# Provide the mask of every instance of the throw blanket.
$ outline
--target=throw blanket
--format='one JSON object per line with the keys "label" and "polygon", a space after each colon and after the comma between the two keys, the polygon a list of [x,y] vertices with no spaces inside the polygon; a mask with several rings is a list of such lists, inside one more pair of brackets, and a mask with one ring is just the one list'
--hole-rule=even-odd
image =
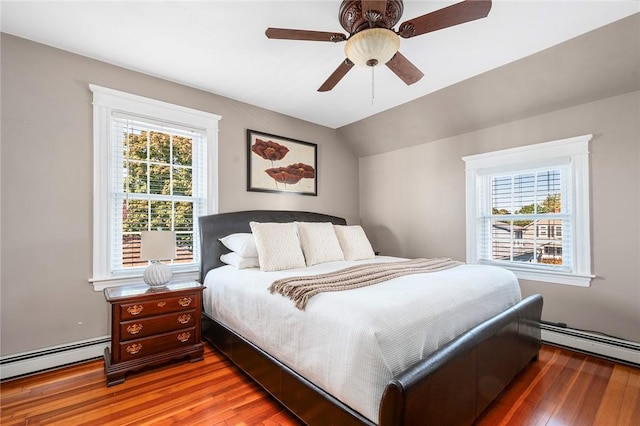
{"label": "throw blanket", "polygon": [[433,259],[415,259],[397,262],[364,264],[329,273],[311,276],[304,276],[285,278],[274,281],[269,288],[271,293],[276,292],[291,299],[299,310],[304,310],[310,297],[321,292],[348,290],[375,284],[398,277],[407,275],[434,272],[451,268],[462,264],[462,262],[455,261],[448,258],[435,258]]}

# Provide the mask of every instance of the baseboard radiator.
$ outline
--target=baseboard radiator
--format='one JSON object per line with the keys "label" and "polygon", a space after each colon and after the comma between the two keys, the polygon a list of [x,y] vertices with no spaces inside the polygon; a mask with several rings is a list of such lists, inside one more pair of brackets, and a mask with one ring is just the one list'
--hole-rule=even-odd
{"label": "baseboard radiator", "polygon": [[640,367],[640,343],[619,339],[614,337],[586,331],[574,329],[543,322],[541,326],[541,337],[543,342],[564,347],[581,352],[587,353],[631,365]]}
{"label": "baseboard radiator", "polygon": [[0,358],[0,380],[15,378],[61,367],[67,365],[102,357],[105,347],[110,346],[110,335],[101,337],[43,349],[4,357]]}
{"label": "baseboard radiator", "polygon": [[[0,380],[15,378],[61,367],[67,365],[102,357],[105,347],[110,344],[110,335],[96,338],[0,358]],[[612,337],[555,325],[548,323],[542,323],[541,335],[543,342],[551,344],[640,367],[640,344]]]}

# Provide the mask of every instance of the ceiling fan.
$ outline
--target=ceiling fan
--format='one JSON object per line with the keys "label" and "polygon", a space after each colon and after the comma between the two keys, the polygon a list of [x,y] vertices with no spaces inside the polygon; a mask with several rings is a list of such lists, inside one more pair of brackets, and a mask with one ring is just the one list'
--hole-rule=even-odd
{"label": "ceiling fan", "polygon": [[282,39],[312,41],[341,42],[346,41],[345,50],[346,58],[320,87],[317,91],[324,92],[331,90],[346,74],[355,65],[374,67],[383,63],[408,85],[418,82],[424,75],[421,71],[399,52],[400,38],[409,38],[486,17],[491,9],[491,0],[467,0],[403,22],[396,32],[393,28],[403,14],[403,0],[343,0],[338,15],[341,26],[348,32],[349,36],[342,33],[278,28],[268,28],[265,33],[269,39]]}

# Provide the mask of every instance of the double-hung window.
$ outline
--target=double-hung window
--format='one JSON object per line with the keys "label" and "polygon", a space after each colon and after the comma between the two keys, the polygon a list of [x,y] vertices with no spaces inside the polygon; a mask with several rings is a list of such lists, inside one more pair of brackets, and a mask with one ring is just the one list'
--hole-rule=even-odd
{"label": "double-hung window", "polygon": [[590,268],[588,143],[592,135],[579,137],[465,157],[466,168],[467,220],[467,262],[497,265],[513,270],[519,278],[580,286],[589,286],[592,277]]}
{"label": "double-hung window", "polygon": [[176,258],[169,263],[176,278],[196,278],[200,262],[200,247],[197,217],[216,212],[216,180],[217,124],[220,116],[92,85],[94,99],[94,269],[92,281],[96,290],[109,286],[138,282],[148,262],[140,259],[141,232],[149,230],[171,230],[176,234]]}

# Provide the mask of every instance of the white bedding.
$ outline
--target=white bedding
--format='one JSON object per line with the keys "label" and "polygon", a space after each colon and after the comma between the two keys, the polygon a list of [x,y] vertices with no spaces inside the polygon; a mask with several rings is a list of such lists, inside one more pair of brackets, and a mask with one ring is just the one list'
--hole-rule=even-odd
{"label": "white bedding", "polygon": [[379,257],[364,261],[344,261],[324,263],[305,268],[273,272],[262,272],[258,269],[237,270],[234,266],[224,266],[210,271],[205,278],[204,307],[206,312],[374,422],[378,420],[378,406],[387,381],[465,331],[520,301],[521,295],[517,279],[512,272],[491,266],[464,265],[438,272],[406,276],[371,286],[346,291],[322,293],[312,297],[303,312],[296,308],[289,298],[268,292],[269,285],[278,278],[325,273],[363,263],[397,261],[401,258]]}

